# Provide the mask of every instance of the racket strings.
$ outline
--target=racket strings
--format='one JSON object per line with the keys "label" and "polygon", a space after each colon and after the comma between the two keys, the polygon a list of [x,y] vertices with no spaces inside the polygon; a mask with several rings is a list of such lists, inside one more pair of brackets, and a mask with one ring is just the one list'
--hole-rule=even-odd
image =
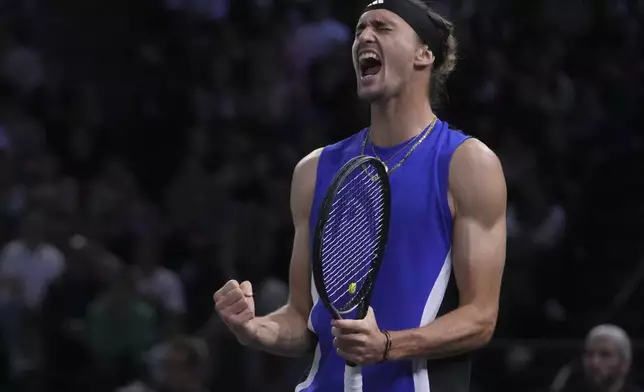
{"label": "racket strings", "polygon": [[[339,271],[328,278],[331,280],[335,278],[337,283],[342,282],[341,277],[346,281],[358,283],[362,283],[371,270],[371,263],[374,259],[377,247],[377,239],[374,239],[367,244],[356,249],[351,250],[343,259],[348,260]],[[356,260],[361,254],[365,262],[352,264],[350,260]],[[336,293],[339,289],[343,288],[343,284],[337,284],[338,287],[334,289],[330,294],[330,296]],[[368,270],[363,275],[357,276],[366,269]]]}
{"label": "racket strings", "polygon": [[[346,220],[346,213],[337,209],[333,210],[329,217],[327,229],[332,232],[335,227],[340,226],[340,229],[335,230],[335,237],[323,245],[323,250],[339,251],[341,248],[337,246],[339,242],[347,240],[347,235],[351,234],[354,228],[366,228],[370,222],[366,222],[370,217],[365,210],[364,200],[361,202],[354,199],[346,200],[346,196],[337,199],[344,202],[342,206],[354,211],[358,210],[362,213],[354,213],[352,218],[348,223]],[[335,259],[335,261],[325,266],[324,270],[334,267],[336,263],[342,262],[342,259],[337,259],[335,254],[331,254],[331,259]],[[367,196],[373,199],[378,196],[376,186],[372,188]],[[376,225],[382,221],[382,211],[377,211],[377,217]]]}
{"label": "racket strings", "polygon": [[[345,222],[347,213],[346,210],[351,210],[347,204],[358,204],[352,199],[347,200],[342,190],[346,188],[346,186],[341,189],[341,190],[332,204],[332,206],[327,223],[327,230],[330,230],[338,224],[344,224],[341,229],[342,233],[338,233],[333,239],[323,244],[323,253],[326,248],[334,247],[340,241],[341,241],[345,238],[340,234],[346,234],[351,231],[353,227],[357,226],[357,223],[364,224],[364,222],[354,222],[358,219],[367,219],[369,214],[355,214],[351,222]],[[370,187],[365,199],[372,199],[377,196],[380,190],[377,183],[375,183]],[[352,181],[360,177],[356,176]],[[340,208],[336,208],[340,202]],[[338,218],[342,222],[337,222]],[[379,214],[382,218],[382,213]]]}
{"label": "racket strings", "polygon": [[[345,281],[356,282],[362,282],[364,278],[368,275],[371,270],[371,265],[366,263],[351,268],[351,263],[345,263],[341,268],[329,277],[330,282],[335,279],[335,283],[340,283],[339,277],[343,276]],[[329,287],[330,290],[329,297],[333,297],[339,290],[345,288],[343,284],[336,284],[337,288]],[[351,259],[355,259],[357,253],[365,250],[365,246],[352,252],[347,258]],[[371,253],[367,255],[369,260],[373,258],[375,251],[375,247]],[[358,274],[368,268],[367,272],[363,275],[357,278]]]}
{"label": "racket strings", "polygon": [[[328,286],[328,297],[339,306],[343,301],[345,306],[339,308],[346,308],[353,302],[360,299],[360,295],[364,293],[362,289],[368,280],[367,278],[373,269],[372,267],[373,251],[371,255],[365,255],[364,260],[356,262],[355,260],[350,264],[344,264],[350,266],[345,268],[333,277],[330,277],[329,280],[335,280]],[[347,293],[347,288],[349,291],[350,296]],[[353,290],[350,289],[353,284]]]}
{"label": "racket strings", "polygon": [[384,211],[383,202],[383,186],[377,175],[377,171],[371,166],[363,165],[361,170],[356,170],[354,178],[349,178],[338,191],[332,203],[323,237],[322,250],[323,265],[322,272],[328,298],[339,311],[346,311],[359,302],[370,285],[369,278],[377,253],[380,240],[383,234]]}
{"label": "racket strings", "polygon": [[[333,249],[329,255],[330,259],[334,260],[330,265],[324,268],[322,272],[327,272],[332,269],[335,269],[345,259],[355,259],[359,254],[364,253],[370,248],[374,251],[377,244],[377,238],[374,238],[368,242],[363,242],[359,248],[355,248],[349,251],[351,253],[347,255],[343,253],[341,248],[337,248]],[[336,272],[328,277],[332,277],[343,271],[343,270],[336,269]],[[345,263],[344,269],[346,269],[348,264]]]}
{"label": "racket strings", "polygon": [[[337,249],[329,255],[330,259],[336,259],[331,267],[332,271],[328,274],[327,279],[330,283],[329,291],[329,297],[333,297],[340,289],[344,288],[343,281],[349,281],[358,283],[362,281],[370,271],[370,269],[362,276],[356,278],[360,272],[371,266],[370,262],[374,257],[378,242],[376,237],[368,242],[362,242],[359,247],[353,248],[343,248],[349,251],[343,252]],[[343,260],[355,260],[361,257],[368,262],[353,264],[349,262],[342,263]],[[341,281],[339,278],[343,278]]]}
{"label": "racket strings", "polygon": [[[373,235],[369,241],[361,241],[357,247],[334,247],[329,250],[329,260],[333,260],[327,266],[323,268],[323,272],[336,271],[330,273],[329,278],[331,280],[341,274],[346,272],[350,268],[351,264],[343,261],[350,260],[354,260],[361,256],[373,257],[378,244],[378,240],[377,235]],[[354,233],[351,239],[345,236],[345,241],[359,241],[360,236]],[[383,221],[381,217],[374,223],[379,224]],[[341,268],[337,266],[342,265]],[[371,250],[370,254],[368,251]]]}
{"label": "racket strings", "polygon": [[[369,180],[378,186],[380,185],[379,178],[378,174],[376,169],[371,166],[365,165],[361,165],[362,173],[369,176]],[[352,179],[343,184],[343,185],[337,192],[337,194],[341,194],[348,187],[352,185],[355,181],[359,180],[363,180],[367,179],[363,176],[355,175]],[[331,204],[335,205],[338,200],[336,200]]]}
{"label": "racket strings", "polygon": [[[368,218],[364,215],[355,215],[351,221],[347,222],[341,222],[337,225],[342,224],[340,231],[335,238],[328,243],[323,246],[323,252],[328,249],[337,249],[338,243],[346,239],[341,235],[347,235],[350,231],[352,226],[355,226],[359,224],[364,224],[364,221]],[[330,265],[323,268],[326,270]],[[341,217],[337,219],[342,219]],[[357,220],[360,219],[360,221]]]}
{"label": "racket strings", "polygon": [[[361,214],[355,214],[349,223],[345,221],[346,217],[346,213],[343,211],[336,214],[337,210],[333,210],[329,216],[328,224],[331,231],[336,225],[342,225],[339,233],[329,242],[324,244],[322,248],[323,252],[328,249],[337,248],[338,243],[346,239],[343,235],[346,235],[351,232],[352,228],[366,226],[364,221],[370,218],[367,213]],[[376,211],[380,220],[375,223],[378,224],[382,221],[382,211]],[[378,189],[374,189],[369,196],[377,196]],[[334,264],[332,263],[324,267],[324,271]],[[336,260],[336,262],[341,262],[341,260]],[[338,218],[341,222],[337,222]],[[360,208],[365,208],[361,206]],[[336,216],[340,215],[340,217]]]}

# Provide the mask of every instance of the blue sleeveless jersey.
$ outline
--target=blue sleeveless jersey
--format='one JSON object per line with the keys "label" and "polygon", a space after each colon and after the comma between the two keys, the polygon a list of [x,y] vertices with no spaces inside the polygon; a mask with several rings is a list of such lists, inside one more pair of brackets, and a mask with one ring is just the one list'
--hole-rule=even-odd
{"label": "blue sleeveless jersey", "polygon": [[[457,308],[458,296],[451,268],[452,218],[448,202],[448,181],[450,160],[454,152],[468,137],[458,131],[449,129],[448,124],[438,120],[433,130],[400,167],[391,173],[391,215],[389,239],[383,262],[376,282],[371,304],[380,328],[387,330],[404,330],[426,325],[440,315]],[[469,392],[470,370],[470,358],[466,355],[440,360],[428,361],[424,359],[390,362],[362,367],[364,392]],[[331,315],[320,301],[314,283],[310,282],[314,305],[309,318],[309,327],[319,340],[307,378],[296,387],[296,391],[319,392],[342,392],[343,388],[345,361],[337,355],[332,343]],[[315,192],[310,219],[311,244],[320,206],[335,174],[347,161],[361,153],[363,140],[368,131],[364,130],[347,139],[324,148],[319,159]],[[400,160],[411,146],[404,147],[404,151],[398,153],[405,143],[398,146],[383,148],[374,147],[376,154],[392,167]],[[365,155],[374,155],[368,145]]]}

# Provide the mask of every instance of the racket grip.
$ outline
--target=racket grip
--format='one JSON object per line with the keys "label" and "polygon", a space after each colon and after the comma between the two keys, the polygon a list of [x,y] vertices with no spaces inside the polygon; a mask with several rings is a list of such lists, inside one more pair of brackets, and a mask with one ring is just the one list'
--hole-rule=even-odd
{"label": "racket grip", "polygon": [[348,361],[344,372],[344,392],[362,392],[363,385],[361,369],[361,366],[357,366],[356,364],[350,364]]}

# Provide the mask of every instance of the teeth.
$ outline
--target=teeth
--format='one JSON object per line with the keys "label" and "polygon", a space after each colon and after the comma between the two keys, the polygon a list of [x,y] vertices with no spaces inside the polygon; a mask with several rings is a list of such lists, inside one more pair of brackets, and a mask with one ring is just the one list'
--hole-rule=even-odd
{"label": "teeth", "polygon": [[363,53],[358,56],[359,61],[362,61],[368,59],[374,59],[379,60],[379,58],[377,54],[373,52],[365,52]]}

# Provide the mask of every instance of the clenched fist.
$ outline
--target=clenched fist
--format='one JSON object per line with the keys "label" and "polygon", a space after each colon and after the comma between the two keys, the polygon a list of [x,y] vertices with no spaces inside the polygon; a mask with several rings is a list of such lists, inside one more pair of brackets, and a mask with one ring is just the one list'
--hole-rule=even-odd
{"label": "clenched fist", "polygon": [[258,328],[255,322],[255,307],[251,282],[246,281],[239,283],[235,280],[230,280],[220,289],[214,295],[215,309],[223,321],[235,335],[241,344],[247,345],[256,337]]}

